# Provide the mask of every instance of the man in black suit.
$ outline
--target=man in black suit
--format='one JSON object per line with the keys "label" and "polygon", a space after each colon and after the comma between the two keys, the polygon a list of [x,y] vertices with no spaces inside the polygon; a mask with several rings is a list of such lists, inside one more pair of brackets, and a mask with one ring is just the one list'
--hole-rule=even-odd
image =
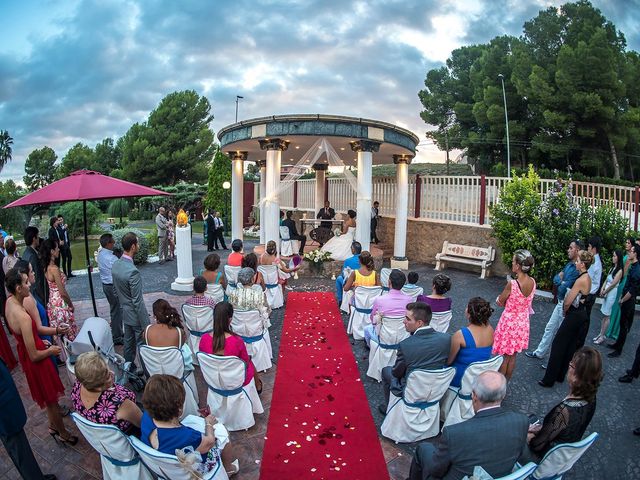
{"label": "man in black suit", "polygon": [[415,369],[438,369],[446,365],[450,350],[451,338],[448,334],[435,331],[430,325],[432,315],[431,308],[424,302],[413,302],[406,305],[406,314],[404,322],[405,329],[412,335],[401,342],[398,347],[397,359],[394,366],[384,367],[381,372],[385,398],[385,405],[379,405],[379,411],[385,415],[391,391],[397,397],[402,396],[408,374]]}
{"label": "man in black suit", "polygon": [[300,242],[299,255],[303,255],[306,242],[306,236],[299,234],[297,230],[295,222],[292,218],[293,212],[288,210],[286,213],[286,219],[282,221],[282,226],[288,227],[289,233],[289,238],[292,240],[296,240]]}
{"label": "man in black suit", "polygon": [[31,287],[31,294],[43,305],[47,305],[48,299],[48,285],[46,281],[43,268],[39,259],[38,252],[40,243],[38,227],[30,226],[25,229],[24,236],[26,247],[22,256],[22,259],[30,263],[35,276],[35,282]]}
{"label": "man in black suit", "polygon": [[436,445],[426,442],[419,444],[412,462],[409,480],[422,480],[433,479],[458,480],[472,475],[475,466],[480,466],[493,478],[505,476],[511,472],[516,462],[526,449],[529,424],[528,418],[524,414],[503,409],[501,403],[506,393],[506,379],[501,373],[493,371],[485,371],[476,378],[472,390],[472,400],[475,416],[461,423],[445,427]]}
{"label": "man in black suit", "polygon": [[[207,234],[207,251],[214,251],[214,242],[216,239],[216,230],[215,226],[213,210],[210,209],[205,219],[206,230]],[[217,250],[217,244],[216,247]]]}
{"label": "man in black suit", "polygon": [[371,239],[371,243],[379,244],[376,232],[379,216],[379,202],[375,201],[373,204],[371,214],[370,231]]}
{"label": "man in black suit", "polygon": [[[332,208],[330,208],[330,202],[326,201],[324,204],[324,208],[319,211],[317,215],[317,219],[326,220],[332,220],[335,218],[335,210]],[[331,221],[321,222],[320,226],[331,230],[332,225]]]}
{"label": "man in black suit", "polygon": [[65,242],[60,244],[60,253],[63,271],[64,271],[68,278],[76,276],[72,274],[72,253],[71,251],[69,234],[67,225],[64,223],[64,219],[62,215],[58,215],[58,225],[59,237]]}

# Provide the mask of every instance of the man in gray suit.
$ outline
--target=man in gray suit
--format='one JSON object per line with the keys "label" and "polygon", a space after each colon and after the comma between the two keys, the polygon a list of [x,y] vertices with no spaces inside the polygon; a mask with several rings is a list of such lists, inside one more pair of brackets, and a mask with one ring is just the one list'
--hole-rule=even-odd
{"label": "man in gray suit", "polygon": [[38,252],[40,244],[39,231],[35,226],[30,226],[25,229],[24,236],[26,247],[22,256],[22,259],[30,263],[35,276],[35,282],[31,287],[31,293],[42,305],[47,306],[48,298],[49,289],[44,274],[44,269],[39,259]]}
{"label": "man in gray suit", "polygon": [[145,305],[142,291],[141,276],[132,259],[139,249],[138,238],[132,231],[123,236],[121,243],[124,251],[122,257],[114,262],[112,268],[112,280],[122,312],[122,318],[124,326],[124,356],[126,361],[134,363],[136,355],[136,346],[142,342],[144,329],[151,323]]}
{"label": "man in gray suit", "polygon": [[158,251],[159,263],[161,264],[168,260],[172,260],[167,258],[167,251],[168,247],[167,240],[167,227],[168,221],[165,215],[165,208],[160,206],[159,212],[155,219],[156,227],[157,225],[158,247]]}
{"label": "man in gray suit", "polygon": [[449,355],[451,340],[450,335],[436,331],[429,325],[432,317],[431,308],[424,302],[414,302],[407,305],[404,325],[406,330],[411,336],[400,342],[395,365],[383,368],[381,373],[385,398],[385,404],[378,407],[381,413],[386,414],[386,409],[389,403],[390,392],[399,397],[402,396],[408,374],[415,369],[437,369],[445,366]]}
{"label": "man in gray suit", "polygon": [[461,423],[445,427],[436,446],[426,441],[418,445],[411,467],[409,480],[421,480],[434,479],[457,480],[473,475],[474,466],[480,466],[494,478],[505,476],[511,472],[516,462],[525,449],[529,422],[524,414],[503,409],[501,403],[506,394],[506,379],[501,373],[493,371],[485,371],[477,377],[472,388],[472,400],[475,416]]}

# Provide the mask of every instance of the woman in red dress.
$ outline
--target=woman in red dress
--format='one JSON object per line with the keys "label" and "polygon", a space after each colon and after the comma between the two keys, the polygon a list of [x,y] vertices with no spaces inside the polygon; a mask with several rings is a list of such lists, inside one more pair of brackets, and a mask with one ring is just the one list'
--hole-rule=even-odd
{"label": "woman in red dress", "polygon": [[11,297],[7,299],[6,310],[6,318],[16,340],[19,360],[24,372],[33,400],[42,408],[46,408],[49,424],[49,433],[56,441],[60,441],[66,444],[75,445],[79,439],[66,431],[58,404],[58,399],[63,395],[65,390],[54,366],[48,357],[57,356],[62,352],[60,347],[45,344],[38,336],[36,322],[27,312],[23,305],[23,301],[30,295],[30,284],[28,275],[16,269],[12,269],[7,273],[5,283]]}

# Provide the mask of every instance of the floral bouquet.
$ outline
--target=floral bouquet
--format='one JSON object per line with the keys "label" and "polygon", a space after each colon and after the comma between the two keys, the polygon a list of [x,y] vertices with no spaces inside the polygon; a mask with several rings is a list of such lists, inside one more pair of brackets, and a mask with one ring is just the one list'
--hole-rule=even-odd
{"label": "floral bouquet", "polygon": [[335,228],[333,232],[336,237],[339,237],[342,233],[340,228],[338,227],[339,228]]}
{"label": "floral bouquet", "polygon": [[304,254],[303,258],[308,261],[317,264],[327,261],[331,261],[331,252],[323,251],[318,249]]}

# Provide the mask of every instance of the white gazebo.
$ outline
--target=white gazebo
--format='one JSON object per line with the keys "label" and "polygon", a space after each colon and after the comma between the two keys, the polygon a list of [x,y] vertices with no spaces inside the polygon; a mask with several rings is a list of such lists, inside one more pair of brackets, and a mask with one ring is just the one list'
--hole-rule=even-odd
{"label": "white gazebo", "polygon": [[[284,115],[256,118],[235,123],[221,129],[218,135],[222,148],[232,160],[232,226],[231,233],[233,238],[242,238],[243,186],[243,162],[250,161],[259,164],[261,175],[260,194],[261,244],[274,239],[279,245],[279,216],[280,206],[278,196],[282,165],[297,165],[302,157],[322,139],[326,140],[345,165],[357,167],[357,223],[355,239],[361,243],[363,250],[370,250],[370,225],[372,201],[372,165],[395,163],[397,174],[395,232],[392,266],[405,269],[409,266],[406,257],[406,241],[408,206],[408,166],[414,156],[419,139],[412,132],[388,123],[373,120],[351,117],[314,114],[304,115]],[[319,161],[313,165],[316,175],[315,204],[317,213],[325,198],[325,177],[328,163]]]}

